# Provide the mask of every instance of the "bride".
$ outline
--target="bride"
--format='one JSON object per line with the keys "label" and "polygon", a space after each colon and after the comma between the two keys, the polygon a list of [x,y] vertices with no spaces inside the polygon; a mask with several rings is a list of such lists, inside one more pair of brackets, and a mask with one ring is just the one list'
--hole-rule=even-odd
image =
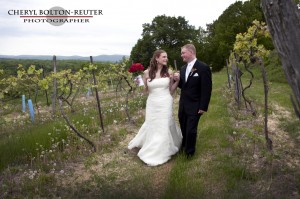
{"label": "bride", "polygon": [[179,81],[174,81],[172,71],[168,69],[167,64],[168,59],[166,51],[160,50],[156,50],[151,59],[149,68],[144,73],[143,80],[146,90],[149,94],[147,100],[145,121],[135,137],[130,142],[127,149],[139,148],[138,157],[149,166],[156,166],[166,162],[176,153],[177,153],[181,145],[182,139],[182,134],[173,117],[173,99],[172,95],[178,85]]}

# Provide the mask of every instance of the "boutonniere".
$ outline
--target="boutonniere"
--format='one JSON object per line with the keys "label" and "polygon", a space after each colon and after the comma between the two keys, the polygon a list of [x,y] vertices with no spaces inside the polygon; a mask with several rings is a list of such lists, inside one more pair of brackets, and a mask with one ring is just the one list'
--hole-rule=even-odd
{"label": "boutonniere", "polygon": [[192,74],[193,74],[198,70],[196,68],[192,68],[190,72],[190,75],[188,76],[192,76]]}

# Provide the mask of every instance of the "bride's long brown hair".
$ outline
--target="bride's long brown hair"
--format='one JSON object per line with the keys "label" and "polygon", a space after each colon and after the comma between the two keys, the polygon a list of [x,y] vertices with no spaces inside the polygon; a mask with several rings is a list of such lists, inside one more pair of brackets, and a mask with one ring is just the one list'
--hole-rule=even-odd
{"label": "bride's long brown hair", "polygon": [[[158,64],[156,60],[156,58],[159,58],[162,53],[167,53],[163,50],[156,50],[153,54],[153,56],[150,61],[149,72],[149,77],[151,82],[154,78],[155,80],[157,69],[158,71]],[[169,77],[168,68],[168,66],[167,65],[163,65],[163,66],[161,70],[160,76],[163,77]]]}

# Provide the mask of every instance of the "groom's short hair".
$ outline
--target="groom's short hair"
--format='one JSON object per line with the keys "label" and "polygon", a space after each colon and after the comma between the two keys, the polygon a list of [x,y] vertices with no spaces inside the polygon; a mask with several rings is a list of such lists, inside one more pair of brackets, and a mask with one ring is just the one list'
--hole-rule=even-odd
{"label": "groom's short hair", "polygon": [[184,45],[181,49],[185,48],[189,51],[195,54],[196,56],[196,49],[194,45],[192,44],[188,44]]}

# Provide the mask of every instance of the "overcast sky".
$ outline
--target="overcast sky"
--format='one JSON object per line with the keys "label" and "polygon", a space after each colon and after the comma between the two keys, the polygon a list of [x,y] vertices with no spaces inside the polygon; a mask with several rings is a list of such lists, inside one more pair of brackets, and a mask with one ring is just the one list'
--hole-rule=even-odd
{"label": "overcast sky", "polygon": [[[174,17],[183,16],[188,21],[189,25],[206,28],[206,24],[211,23],[219,17],[227,7],[238,0],[126,0],[86,0],[82,1],[66,0],[0,0],[0,55],[67,55],[94,56],[104,54],[116,54],[129,55],[133,46],[141,36],[143,23],[151,23],[156,16],[166,14],[164,15]],[[61,26],[54,26],[48,23],[24,23],[24,19],[17,15],[9,15],[8,10],[36,10],[37,13],[40,10],[47,10],[58,5],[66,10],[102,10],[102,15],[93,15],[93,18],[89,18],[89,23],[66,23]]]}

